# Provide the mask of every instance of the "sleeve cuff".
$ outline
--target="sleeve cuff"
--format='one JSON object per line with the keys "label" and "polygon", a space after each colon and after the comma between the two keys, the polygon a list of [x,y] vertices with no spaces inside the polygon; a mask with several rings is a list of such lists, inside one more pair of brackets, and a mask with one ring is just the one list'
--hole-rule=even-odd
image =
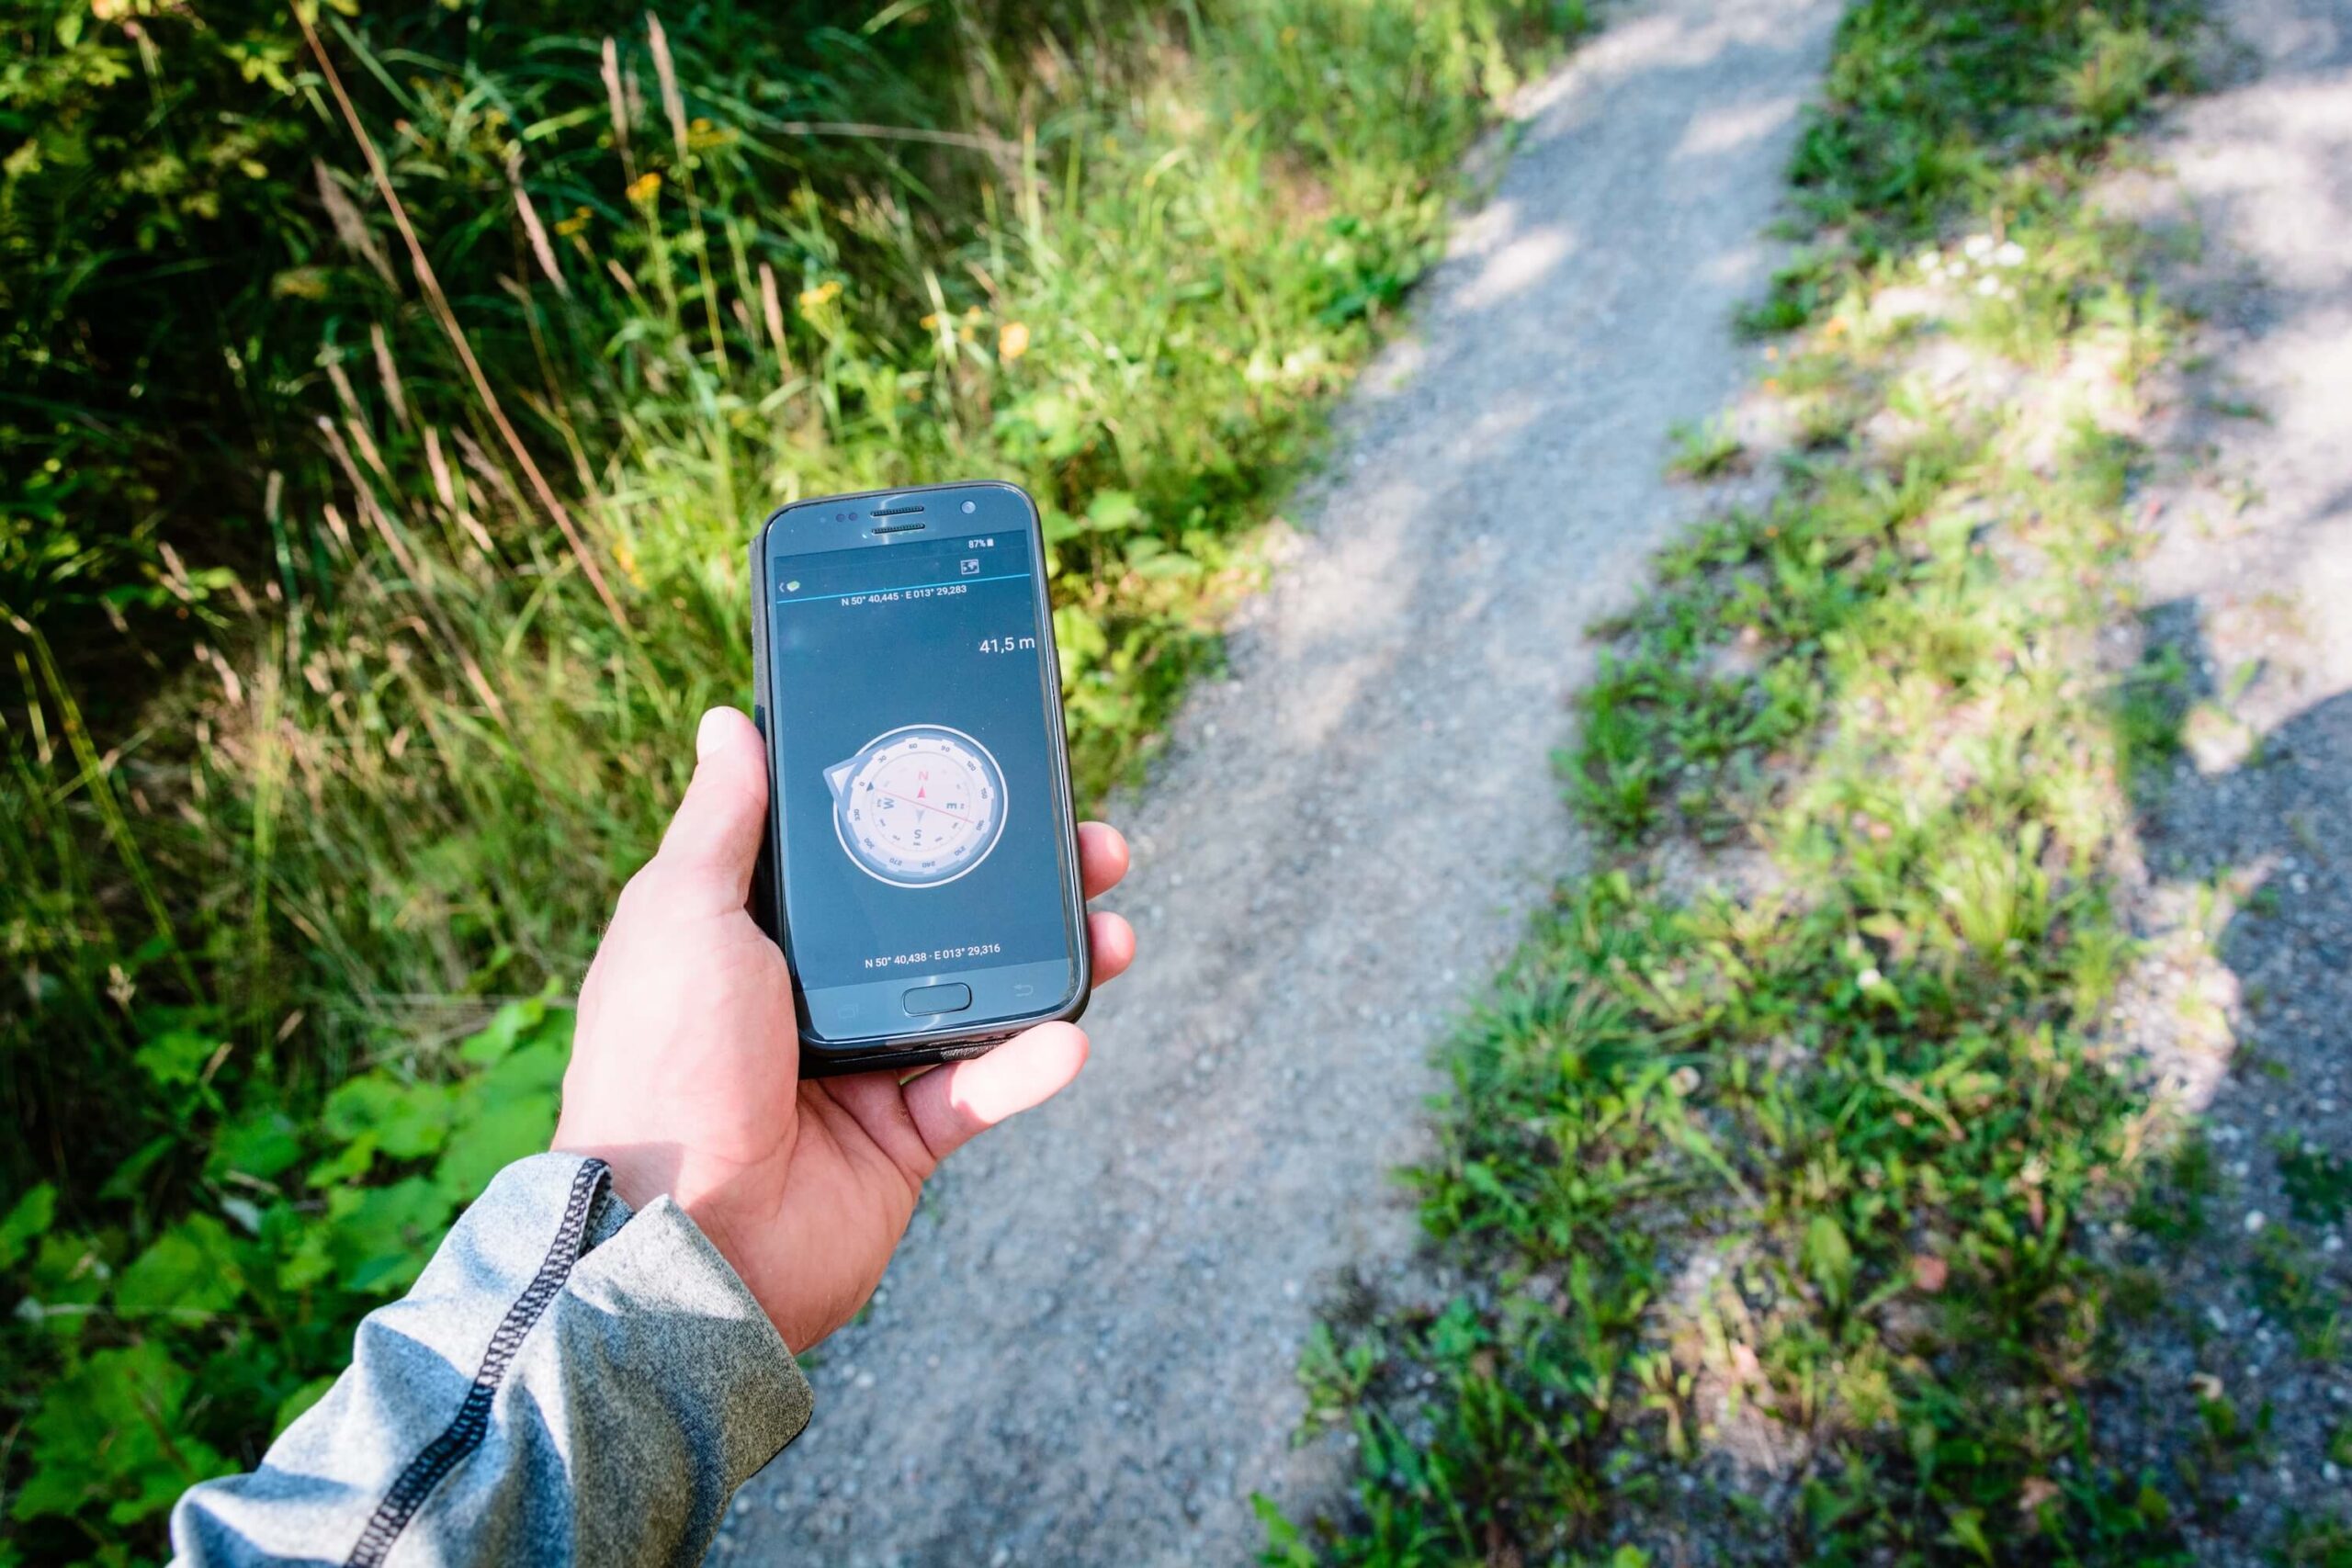
{"label": "sleeve cuff", "polygon": [[664,1356],[682,1411],[700,1407],[721,1457],[724,1484],[730,1491],[754,1474],[806,1428],[813,1411],[813,1392],[789,1348],[739,1275],[685,1212],[665,1195],[636,1213],[607,1188],[603,1209],[591,1219],[591,1248],[574,1269],[568,1291],[582,1306],[643,1325],[643,1332],[667,1339],[673,1354]]}

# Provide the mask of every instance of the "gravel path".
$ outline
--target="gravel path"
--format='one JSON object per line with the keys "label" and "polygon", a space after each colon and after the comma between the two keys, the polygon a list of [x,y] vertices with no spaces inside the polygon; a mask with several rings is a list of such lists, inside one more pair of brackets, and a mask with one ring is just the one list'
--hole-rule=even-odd
{"label": "gravel path", "polygon": [[[2228,0],[2218,7],[2241,52],[2229,85],[2191,105],[2156,151],[2174,173],[2124,199],[2195,243],[2180,285],[2207,317],[2177,415],[2188,472],[2159,485],[2158,544],[2144,570],[2146,641],[2182,654],[2191,698],[2187,759],[2144,796],[2140,831],[2150,884],[2143,912],[2161,948],[2154,995],[2131,1010],[2140,1043],[2171,1067],[2189,1106],[2203,1109],[2219,1181],[2206,1237],[2181,1250],[2126,1242],[2155,1273],[2165,1309],[2133,1347],[2136,1403],[2119,1458],[2135,1463],[2189,1457],[2233,1507],[2191,1523],[2202,1562],[2263,1563],[2293,1517],[2352,1516],[2352,1480],[2326,1453],[2333,1436],[2352,1430],[2352,1342],[2327,1348],[2313,1334],[2352,1294],[2351,1180],[2321,1181],[2290,1200],[2281,1156],[2314,1171],[2306,1152],[2352,1160],[2352,0]],[[2199,1431],[2192,1380],[2202,1377],[2251,1423],[2267,1405],[2270,1428],[2234,1468],[2214,1462]],[[2218,917],[2199,911],[2200,887],[2222,886]]]}
{"label": "gravel path", "polygon": [[1630,598],[1647,554],[1698,502],[1660,479],[1667,426],[1721,408],[1751,368],[1725,324],[1774,258],[1764,243],[1800,109],[1826,54],[1836,0],[1655,0],[1624,10],[1527,105],[1528,129],[1493,197],[1425,290],[1414,330],[1374,366],[1343,413],[1332,471],[1298,500],[1299,533],[1270,588],[1235,626],[1229,676],[1196,693],[1149,787],[1123,808],[1138,868],[1117,901],[1139,928],[1145,960],[1091,1015],[1097,1056],[1071,1094],[961,1155],[933,1190],[867,1320],[823,1348],[815,1426],[739,1499],[718,1560],[873,1562],[1242,1562],[1259,1548],[1252,1490],[1298,1508],[1332,1495],[1343,1457],[1326,1445],[1295,1450],[1296,1350],[1346,1269],[1405,1270],[1416,1234],[1411,1207],[1388,1173],[1417,1151],[1432,1043],[1465,994],[1494,968],[1552,881],[1580,860],[1547,758],[1565,733],[1564,699],[1591,668],[1581,628]]}

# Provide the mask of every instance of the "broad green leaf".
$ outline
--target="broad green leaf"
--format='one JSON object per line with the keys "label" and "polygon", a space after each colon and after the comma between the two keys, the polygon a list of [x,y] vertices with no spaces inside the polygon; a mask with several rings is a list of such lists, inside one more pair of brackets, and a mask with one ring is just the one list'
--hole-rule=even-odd
{"label": "broad green leaf", "polygon": [[277,1283],[281,1289],[298,1293],[330,1280],[335,1269],[331,1231],[324,1225],[312,1223],[304,1228],[277,1268]]}
{"label": "broad green leaf", "polygon": [[223,1043],[217,1037],[189,1030],[172,1030],[149,1040],[135,1052],[133,1059],[157,1085],[167,1087],[187,1087],[198,1083],[205,1066]]}
{"label": "broad green leaf", "polygon": [[1134,563],[1138,575],[1149,581],[1159,581],[1185,580],[1199,576],[1201,570],[1200,563],[1188,555],[1171,550],[1164,550]]}
{"label": "broad green leaf", "polygon": [[439,1084],[405,1082],[379,1070],[342,1084],[329,1099],[322,1120],[331,1135],[351,1141],[365,1134],[372,1136],[378,1148],[395,1158],[414,1158],[437,1151],[447,1134],[451,1111],[449,1089]]}
{"label": "broad green leaf", "polygon": [[141,1182],[155,1164],[176,1147],[180,1140],[177,1134],[164,1133],[151,1139],[119,1166],[98,1190],[100,1199],[129,1199],[135,1195]]}
{"label": "broad green leaf", "polygon": [[327,1133],[339,1139],[351,1139],[372,1130],[391,1112],[408,1087],[384,1072],[372,1072],[353,1078],[337,1087],[329,1098],[321,1121]]}
{"label": "broad green leaf", "polygon": [[459,1203],[472,1201],[504,1165],[546,1150],[554,1130],[557,1108],[551,1097],[540,1094],[483,1100],[475,1114],[462,1119],[447,1144],[435,1172],[435,1181],[444,1193]]}
{"label": "broad green leaf", "polygon": [[467,1038],[457,1050],[460,1060],[474,1066],[487,1066],[501,1059],[524,1039],[535,1033],[545,1020],[548,1010],[544,1000],[530,998],[503,1004],[482,1029]]}
{"label": "broad green leaf", "polygon": [[166,1231],[121,1273],[115,1291],[116,1308],[127,1317],[163,1313],[180,1318],[203,1318],[232,1308],[242,1294],[243,1277],[229,1234],[218,1219],[199,1213]]}
{"label": "broad green leaf", "polygon": [[407,1286],[421,1270],[457,1205],[429,1180],[413,1178],[387,1187],[364,1189],[342,1188],[330,1193],[327,1224],[331,1230],[330,1248],[342,1286],[358,1292],[390,1293]]}
{"label": "broad green leaf", "polygon": [[1064,605],[1053,611],[1055,636],[1060,652],[1066,657],[1081,660],[1108,652],[1109,638],[1096,620],[1074,605]]}
{"label": "broad green leaf", "polygon": [[1119,490],[1099,491],[1089,505],[1086,515],[1086,527],[1094,532],[1122,532],[1140,526],[1148,520],[1136,499],[1130,491]]}
{"label": "broad green leaf", "polygon": [[550,1037],[552,1030],[508,1055],[469,1086],[469,1093],[481,1095],[483,1102],[528,1100],[542,1101],[552,1111],[569,1059],[570,1015],[563,1015],[561,1037]]}
{"label": "broad green leaf", "polygon": [[313,1187],[325,1188],[352,1183],[364,1177],[372,1166],[377,1148],[376,1139],[371,1133],[359,1134],[334,1154],[312,1166],[305,1174],[306,1180]]}
{"label": "broad green leaf", "polygon": [[0,1269],[12,1268],[27,1252],[33,1241],[47,1232],[54,1218],[56,1193],[53,1185],[44,1182],[26,1192],[0,1223]]}
{"label": "broad green leaf", "polygon": [[224,1126],[217,1134],[206,1172],[216,1180],[235,1173],[266,1181],[281,1174],[301,1158],[302,1145],[295,1122],[282,1111],[272,1107]]}
{"label": "broad green leaf", "polygon": [[97,1240],[85,1235],[53,1231],[43,1238],[28,1272],[32,1296],[45,1305],[94,1303],[105,1294],[113,1276],[103,1249]]}
{"label": "broad green leaf", "polygon": [[128,1348],[100,1351],[52,1383],[27,1428],[32,1472],[12,1504],[11,1516],[19,1520],[74,1513],[102,1502],[115,1524],[132,1524],[164,1509],[187,1485],[231,1469],[217,1452],[176,1429],[192,1381],[158,1341],[145,1340]]}

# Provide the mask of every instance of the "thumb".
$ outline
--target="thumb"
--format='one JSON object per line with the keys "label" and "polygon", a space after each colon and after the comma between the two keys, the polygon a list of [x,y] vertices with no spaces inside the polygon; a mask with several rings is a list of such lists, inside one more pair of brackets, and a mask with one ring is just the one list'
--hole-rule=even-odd
{"label": "thumb", "polygon": [[767,763],[761,734],[744,715],[733,708],[717,707],[704,714],[696,735],[697,764],[692,780],[662,840],[656,863],[682,886],[706,888],[727,907],[739,908],[747,899],[763,829],[768,796]]}

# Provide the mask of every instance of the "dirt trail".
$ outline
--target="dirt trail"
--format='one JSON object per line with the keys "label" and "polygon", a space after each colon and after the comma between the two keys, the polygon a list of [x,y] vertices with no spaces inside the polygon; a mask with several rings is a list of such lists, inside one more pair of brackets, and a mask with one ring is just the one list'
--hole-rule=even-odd
{"label": "dirt trail", "polygon": [[[2207,1120],[2219,1190],[2206,1205],[2209,1235],[2178,1250],[2127,1239],[2120,1247],[2156,1272],[2165,1307],[2135,1340],[2127,1380],[2138,1397],[2112,1437],[2128,1464],[2190,1458],[2236,1508],[2189,1526],[2201,1562],[2266,1562],[2291,1517],[2346,1513],[2348,1476],[2327,1454],[2331,1437],[2352,1430],[2352,1363],[2324,1345],[2325,1318],[2352,1295],[2352,1181],[2325,1160],[2352,1161],[2352,0],[2227,0],[2217,8],[2239,54],[2220,91],[2191,104],[2154,150],[2171,172],[2120,190],[2118,205],[2184,239],[2185,274],[2173,281],[2205,314],[2172,446],[2187,470],[2158,484],[2158,544],[2144,570],[2146,642],[2178,652],[2190,709],[2187,757],[2142,800],[2141,840],[2150,879],[2143,917],[2159,942],[2159,992],[2128,1024]],[[2270,1431],[2232,1469],[2211,1461],[2188,1390],[2201,1375],[2250,1423],[2267,1407]],[[2202,888],[2219,885],[2221,920],[2200,909]]]}
{"label": "dirt trail", "polygon": [[1414,332],[1381,358],[1349,403],[1330,473],[1299,499],[1296,547],[1234,633],[1230,675],[1194,694],[1150,786],[1123,809],[1138,869],[1117,902],[1141,931],[1145,960],[1091,1015],[1097,1056],[1073,1093],[959,1156],[927,1202],[867,1320],[824,1348],[814,1427],[738,1501],[718,1560],[1031,1563],[1250,1561],[1261,1540],[1250,1492],[1294,1504],[1328,1495],[1341,1455],[1295,1450],[1296,1350],[1344,1269],[1404,1269],[1416,1227],[1389,1171],[1416,1152],[1434,1037],[1510,947],[1531,908],[1580,857],[1547,760],[1566,731],[1563,700],[1592,666],[1581,628],[1630,598],[1646,555],[1697,502],[1660,479],[1667,426],[1720,409],[1751,368],[1726,325],[1773,260],[1764,242],[1800,110],[1826,55],[1836,0],[1656,0],[1624,10],[1530,102],[1526,133],[1493,198],[1422,293]]}

